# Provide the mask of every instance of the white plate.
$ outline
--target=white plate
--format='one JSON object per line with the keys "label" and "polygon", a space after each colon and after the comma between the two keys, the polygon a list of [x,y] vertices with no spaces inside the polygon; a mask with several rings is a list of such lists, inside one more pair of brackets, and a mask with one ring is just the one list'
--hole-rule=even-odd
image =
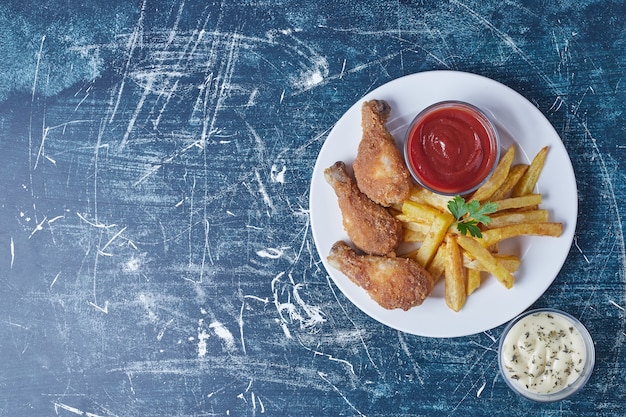
{"label": "white plate", "polygon": [[[494,328],[517,316],[539,298],[551,284],[559,272],[570,250],[576,225],[578,200],[575,176],[566,150],[556,131],[538,109],[517,92],[495,81],[473,74],[451,71],[434,71],[414,74],[394,80],[372,91],[348,110],[335,125],[321,149],[313,172],[310,194],[310,212],[313,237],[323,263],[339,289],[361,310],[380,322],[398,330],[427,337],[454,337],[474,334]],[[392,110],[387,125],[401,147],[407,125],[418,112],[429,105],[442,100],[459,100],[468,102],[492,113],[504,149],[516,142],[516,162],[528,162],[544,145],[550,147],[543,171],[537,185],[538,191],[543,194],[542,208],[548,209],[552,220],[565,223],[562,237],[525,237],[509,239],[500,252],[516,254],[522,258],[521,268],[515,273],[516,283],[509,291],[493,277],[487,278],[476,292],[470,296],[461,312],[454,312],[445,305],[442,279],[422,305],[406,311],[384,309],[371,299],[367,293],[329,265],[326,259],[332,245],[339,240],[349,240],[342,226],[342,219],[335,192],[325,181],[323,171],[339,159],[352,165],[361,136],[361,107],[364,100],[383,99],[391,105]]]}

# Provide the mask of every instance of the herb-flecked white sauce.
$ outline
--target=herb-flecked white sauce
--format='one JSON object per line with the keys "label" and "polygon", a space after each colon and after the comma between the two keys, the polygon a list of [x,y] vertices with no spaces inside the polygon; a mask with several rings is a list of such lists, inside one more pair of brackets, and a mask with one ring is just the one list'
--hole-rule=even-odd
{"label": "herb-flecked white sauce", "polygon": [[503,345],[502,359],[506,376],[531,392],[544,394],[557,392],[572,384],[582,373],[586,358],[585,344],[581,335],[574,325],[564,317],[558,314],[547,312],[540,312],[524,317],[512,327],[506,336]]}

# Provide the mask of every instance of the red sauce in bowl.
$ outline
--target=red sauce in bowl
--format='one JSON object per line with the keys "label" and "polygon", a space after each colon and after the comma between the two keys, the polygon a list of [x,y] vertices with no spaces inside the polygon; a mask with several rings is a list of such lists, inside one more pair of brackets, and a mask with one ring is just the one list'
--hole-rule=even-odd
{"label": "red sauce in bowl", "polygon": [[495,128],[482,111],[469,104],[456,101],[448,101],[435,104],[420,112],[408,128],[405,146],[405,158],[410,172],[419,184],[437,193],[449,195],[466,194],[475,190],[491,175],[497,163],[499,155],[499,139]]}

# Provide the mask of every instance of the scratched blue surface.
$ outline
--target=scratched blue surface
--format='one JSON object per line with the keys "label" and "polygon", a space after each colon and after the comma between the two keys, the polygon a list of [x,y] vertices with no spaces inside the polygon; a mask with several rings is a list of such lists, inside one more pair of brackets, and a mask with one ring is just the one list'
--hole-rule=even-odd
{"label": "scratched blue surface", "polygon": [[[511,415],[610,416],[626,414],[625,296],[626,272],[624,236],[626,135],[626,85],[622,79],[626,65],[626,5],[611,1],[366,1],[194,2],[186,0],[117,2],[59,1],[11,1],[0,4],[0,416],[258,416],[263,415],[426,416]],[[333,284],[320,262],[309,228],[308,192],[315,158],[333,124],[355,101],[375,87],[406,74],[439,68],[479,73],[512,87],[537,106],[561,135],[575,169],[579,190],[579,219],[574,244],[557,280],[535,305],[562,308],[584,321],[596,342],[597,364],[589,383],[579,395],[558,403],[541,405],[518,398],[505,385],[497,370],[497,344],[502,328],[456,339],[428,339],[405,334],[376,323],[351,304]]]}

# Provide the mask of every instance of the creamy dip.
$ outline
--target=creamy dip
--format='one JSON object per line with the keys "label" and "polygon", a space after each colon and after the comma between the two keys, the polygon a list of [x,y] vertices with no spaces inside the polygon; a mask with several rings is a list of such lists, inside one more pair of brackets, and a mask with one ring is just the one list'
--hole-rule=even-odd
{"label": "creamy dip", "polygon": [[549,312],[538,312],[527,316],[515,323],[506,336],[502,346],[501,358],[503,371],[505,376],[529,391],[541,394],[555,393],[574,383],[582,374],[586,358],[586,353],[584,340],[577,328],[565,317],[557,313]]}

